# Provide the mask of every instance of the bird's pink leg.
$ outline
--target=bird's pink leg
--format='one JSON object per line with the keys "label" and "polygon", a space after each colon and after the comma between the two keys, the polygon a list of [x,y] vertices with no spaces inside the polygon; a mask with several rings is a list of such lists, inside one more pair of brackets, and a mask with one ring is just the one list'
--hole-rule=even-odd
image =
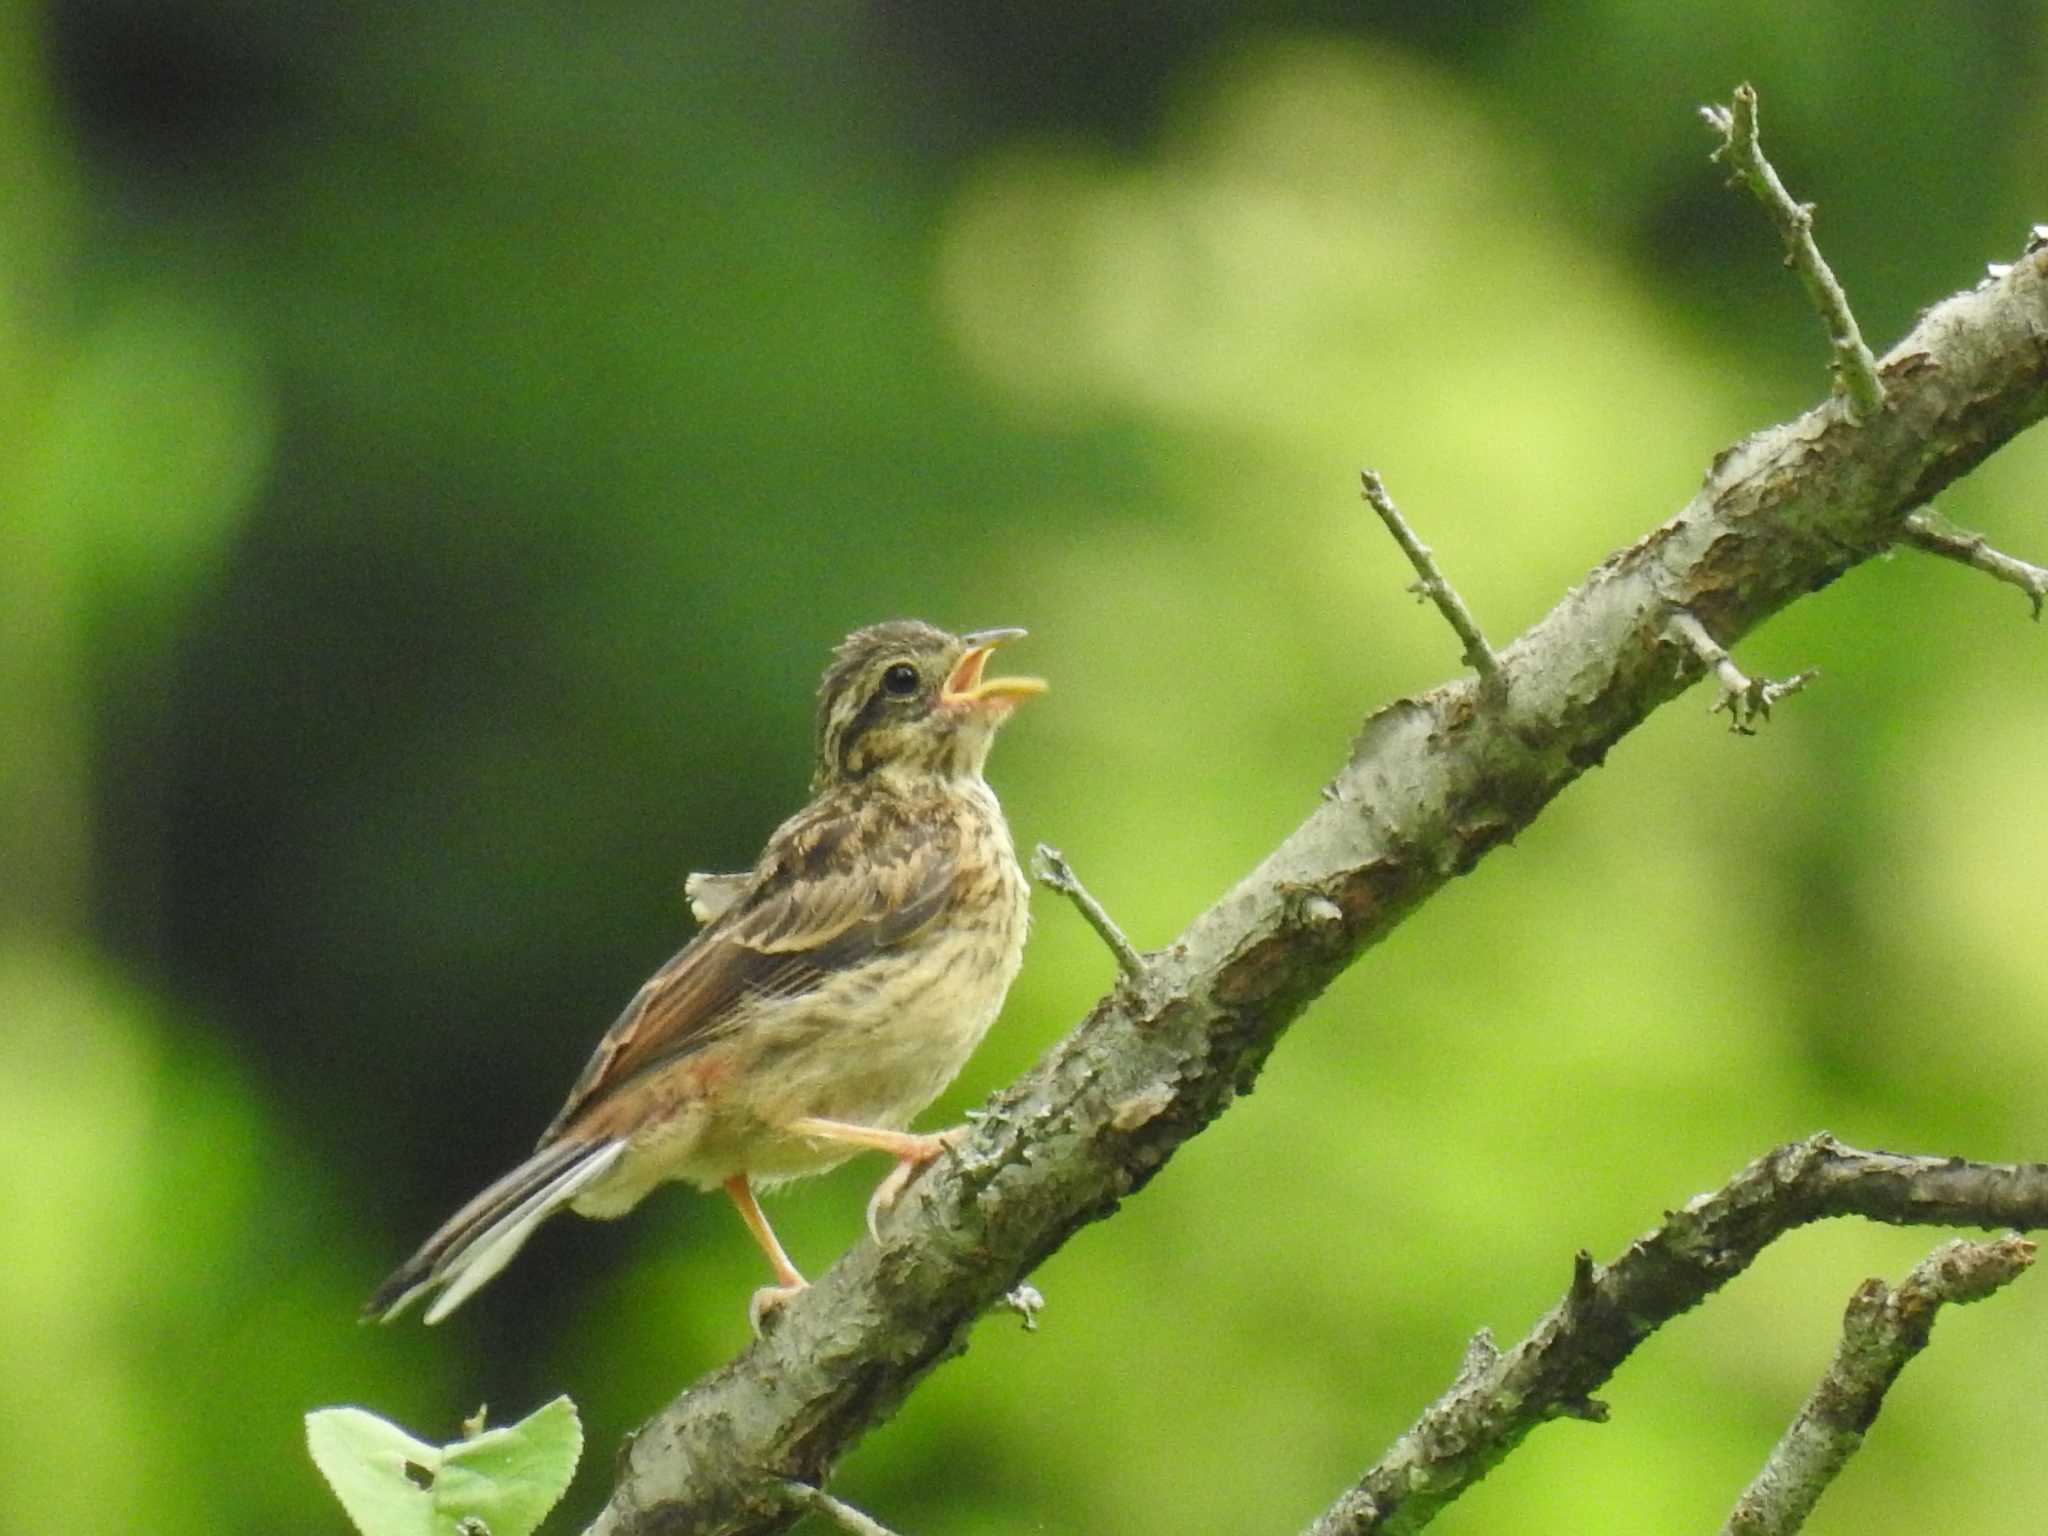
{"label": "bird's pink leg", "polygon": [[897,1165],[878,1186],[868,1204],[866,1215],[870,1235],[879,1241],[878,1224],[918,1173],[950,1147],[958,1146],[966,1137],[970,1128],[963,1126],[932,1134],[892,1131],[815,1117],[804,1117],[790,1123],[787,1129],[796,1135],[844,1143],[888,1153],[897,1159]]}
{"label": "bird's pink leg", "polygon": [[781,1284],[756,1290],[749,1303],[749,1320],[754,1332],[760,1334],[765,1316],[807,1287],[807,1283],[785,1252],[762,1211],[745,1174],[736,1174],[725,1182],[724,1188],[750,1232],[769,1260]]}

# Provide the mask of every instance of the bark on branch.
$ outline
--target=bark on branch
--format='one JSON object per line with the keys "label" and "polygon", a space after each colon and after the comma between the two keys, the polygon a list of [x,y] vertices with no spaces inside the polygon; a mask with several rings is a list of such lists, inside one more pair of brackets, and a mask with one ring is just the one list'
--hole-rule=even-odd
{"label": "bark on branch", "polygon": [[2035,1261],[2036,1244],[2013,1234],[1991,1242],[1950,1241],[1925,1260],[1895,1289],[1874,1278],[1861,1285],[1847,1307],[1841,1343],[1826,1372],[1756,1478],[1740,1498],[1724,1527],[1724,1536],[1790,1536],[1800,1530],[1822,1494],[1861,1445],[1895,1379],[1928,1342],[1937,1312],[1945,1305],[1980,1301],[2020,1276]]}
{"label": "bark on branch", "polygon": [[1697,494],[1672,518],[1602,563],[1548,615],[1499,653],[1495,679],[1462,678],[1374,713],[1313,814],[1260,865],[1146,964],[1146,986],[1114,990],[1026,1076],[990,1100],[967,1143],[919,1180],[876,1242],[862,1242],[782,1314],[781,1326],[668,1405],[629,1445],[613,1500],[590,1529],[597,1534],[775,1531],[794,1519],[781,1479],[820,1484],[861,1433],[889,1416],[925,1373],[962,1348],[972,1324],[1080,1227],[1109,1214],[1253,1080],[1282,1032],[1331,979],[1448,881],[1514,836],[1630,729],[1701,676],[1706,663],[1670,634],[1670,615],[1684,608],[1724,644],[1902,538],[1904,518],[2048,410],[2048,250],[2033,249],[1991,281],[1936,306],[1880,363],[1884,404],[1857,420],[1841,396],[1721,453]]}
{"label": "bark on branch", "polygon": [[1697,1197],[1604,1268],[1581,1254],[1570,1291],[1519,1344],[1504,1354],[1478,1340],[1456,1382],[1352,1489],[1312,1526],[1307,1536],[1363,1536],[1417,1531],[1543,1423],[1559,1417],[1605,1417],[1592,1396],[1645,1337],[1742,1273],[1768,1244],[1797,1226],[1847,1215],[1894,1224],[2027,1228],[2048,1227],[2048,1164],[1998,1165],[1855,1150],[1824,1134],[1776,1150],[1746,1167],[1721,1189]]}

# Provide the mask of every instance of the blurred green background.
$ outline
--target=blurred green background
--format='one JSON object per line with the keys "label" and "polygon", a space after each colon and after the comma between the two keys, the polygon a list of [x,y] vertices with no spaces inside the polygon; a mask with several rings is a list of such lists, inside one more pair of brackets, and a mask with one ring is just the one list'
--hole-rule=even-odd
{"label": "blurred green background", "polygon": [[[761,1261],[723,1202],[668,1194],[620,1225],[559,1222],[447,1326],[361,1330],[355,1306],[437,1221],[530,1145],[603,1025],[684,934],[683,873],[743,866],[804,790],[811,688],[833,641],[879,616],[1032,628],[1014,661],[1055,681],[1006,734],[992,769],[1022,843],[1056,841],[1141,944],[1163,944],[1305,813],[1366,710],[1456,671],[1456,647],[1355,495],[1357,467],[1377,466],[1500,643],[1689,496],[1716,449],[1815,400],[1825,386],[1820,335],[1756,210],[1724,187],[1694,109],[1753,79],[1772,150],[1881,347],[2048,215],[2048,5],[2039,0],[1474,4],[684,6],[75,0],[7,6],[0,27],[0,1143],[0,1529],[221,1534],[344,1529],[300,1446],[305,1409],[358,1401],[438,1437],[484,1399],[504,1419],[571,1392],[593,1448],[557,1530],[601,1500],[621,1434],[742,1345]],[[1741,647],[1751,671],[1825,673],[1756,740],[1729,738],[1692,693],[1320,1000],[1243,1102],[1124,1210],[1046,1265],[1041,1333],[994,1321],[847,1464],[839,1491],[911,1532],[1295,1531],[1445,1386],[1476,1327],[1518,1338],[1569,1277],[1772,1144],[1825,1126],[1855,1142],[2000,1160],[2047,1157],[2048,640],[2016,592],[1907,556],[1859,571]],[[1553,1426],[1444,1518],[1447,1532],[1712,1529],[1817,1376],[1857,1281],[1900,1274],[1945,1235],[1840,1225],[1802,1234],[1642,1351],[1611,1386],[1612,1424]],[[2048,1283],[1946,1317],[1819,1520],[1831,1532],[1994,1531],[2048,1500]],[[946,1116],[1025,1068],[1111,979],[1108,958],[1070,910],[1042,895],[1024,978]],[[2024,555],[2048,553],[2048,439],[2002,453],[1942,504]],[[814,1270],[851,1243],[878,1166],[856,1165],[775,1203],[785,1241]]]}

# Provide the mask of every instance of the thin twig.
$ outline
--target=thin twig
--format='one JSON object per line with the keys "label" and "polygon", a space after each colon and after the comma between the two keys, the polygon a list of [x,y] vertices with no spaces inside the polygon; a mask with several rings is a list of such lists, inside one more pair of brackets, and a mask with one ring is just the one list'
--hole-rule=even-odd
{"label": "thin twig", "polygon": [[1436,564],[1432,550],[1418,538],[1395,505],[1377,473],[1369,469],[1361,472],[1362,493],[1414,567],[1420,579],[1409,588],[1433,602],[1464,644],[1463,659],[1485,680],[1491,681],[1499,675],[1498,661],[1467,605]]}
{"label": "thin twig", "polygon": [[1786,249],[1786,264],[1795,270],[1826,327],[1831,341],[1836,391],[1847,395],[1852,419],[1860,420],[1882,409],[1886,395],[1874,357],[1863,340],[1845,294],[1812,238],[1813,205],[1795,202],[1760,148],[1757,93],[1745,83],[1734,90],[1732,107],[1714,106],[1700,108],[1703,119],[1724,138],[1712,158],[1726,160],[1740,182],[1760,201],[1778,229]]}
{"label": "thin twig", "polygon": [[1876,1278],[1866,1281],[1852,1297],[1845,1316],[1842,1339],[1834,1359],[1758,1475],[1736,1503],[1722,1536],[1791,1536],[1800,1529],[1824,1491],[1860,1446],[1895,1378],[1927,1344],[1937,1310],[1944,1304],[1981,1300],[2019,1276],[2033,1263],[2037,1245],[2015,1234],[1990,1242],[1951,1241],[1917,1266],[1895,1291]]}
{"label": "thin twig", "polygon": [[1720,691],[1709,713],[1729,712],[1731,733],[1754,735],[1756,720],[1769,720],[1773,706],[1781,699],[1801,691],[1820,675],[1817,668],[1810,668],[1783,680],[1752,679],[1742,672],[1726,649],[1716,642],[1694,614],[1683,608],[1674,610],[1667,623],[1667,631],[1687,646],[1717,677]]}
{"label": "thin twig", "polygon": [[1911,513],[1903,522],[1903,540],[1924,551],[1963,563],[2022,589],[2031,602],[2033,620],[2040,621],[2048,594],[2048,570],[2005,554],[1991,546],[1985,536],[1963,530],[1929,507]]}
{"label": "thin twig", "polygon": [[1570,1291],[1524,1339],[1505,1353],[1470,1349],[1454,1383],[1351,1489],[1315,1522],[1308,1536],[1354,1536],[1419,1529],[1514,1450],[1540,1423],[1600,1416],[1593,1394],[1662,1323],[1692,1308],[1743,1272],[1768,1245],[1787,1232],[1817,1220],[1853,1216],[1895,1224],[2037,1229],[2048,1224],[2048,1164],[2001,1165],[1856,1150],[1823,1133],[1776,1149],[1745,1168],[1720,1189],[1697,1197],[1604,1268],[1581,1256]]}
{"label": "thin twig", "polygon": [[790,1503],[808,1511],[819,1514],[853,1536],[895,1536],[894,1532],[856,1508],[837,1499],[812,1485],[796,1480],[786,1480],[783,1485]]}
{"label": "thin twig", "polygon": [[1143,982],[1149,973],[1147,963],[1100,904],[1083,885],[1061,852],[1045,843],[1037,844],[1032,872],[1039,882],[1069,898],[1111,951],[1123,973],[1134,981]]}

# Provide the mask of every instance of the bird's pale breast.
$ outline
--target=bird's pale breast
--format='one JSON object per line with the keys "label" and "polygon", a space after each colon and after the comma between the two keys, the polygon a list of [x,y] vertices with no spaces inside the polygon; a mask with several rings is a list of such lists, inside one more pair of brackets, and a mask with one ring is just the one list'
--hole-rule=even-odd
{"label": "bird's pale breast", "polygon": [[655,1184],[677,1178],[711,1189],[739,1172],[762,1184],[824,1171],[856,1154],[850,1145],[791,1136],[776,1128],[807,1116],[890,1130],[904,1128],[952,1082],[994,1021],[1020,967],[1028,920],[1028,888],[994,794],[978,781],[948,799],[943,808],[959,836],[959,872],[948,907],[912,937],[832,975],[797,997],[754,999],[720,1040],[671,1069],[670,1111],[646,1123],[616,1173],[576,1204],[588,1215],[614,1214],[636,1203]]}

